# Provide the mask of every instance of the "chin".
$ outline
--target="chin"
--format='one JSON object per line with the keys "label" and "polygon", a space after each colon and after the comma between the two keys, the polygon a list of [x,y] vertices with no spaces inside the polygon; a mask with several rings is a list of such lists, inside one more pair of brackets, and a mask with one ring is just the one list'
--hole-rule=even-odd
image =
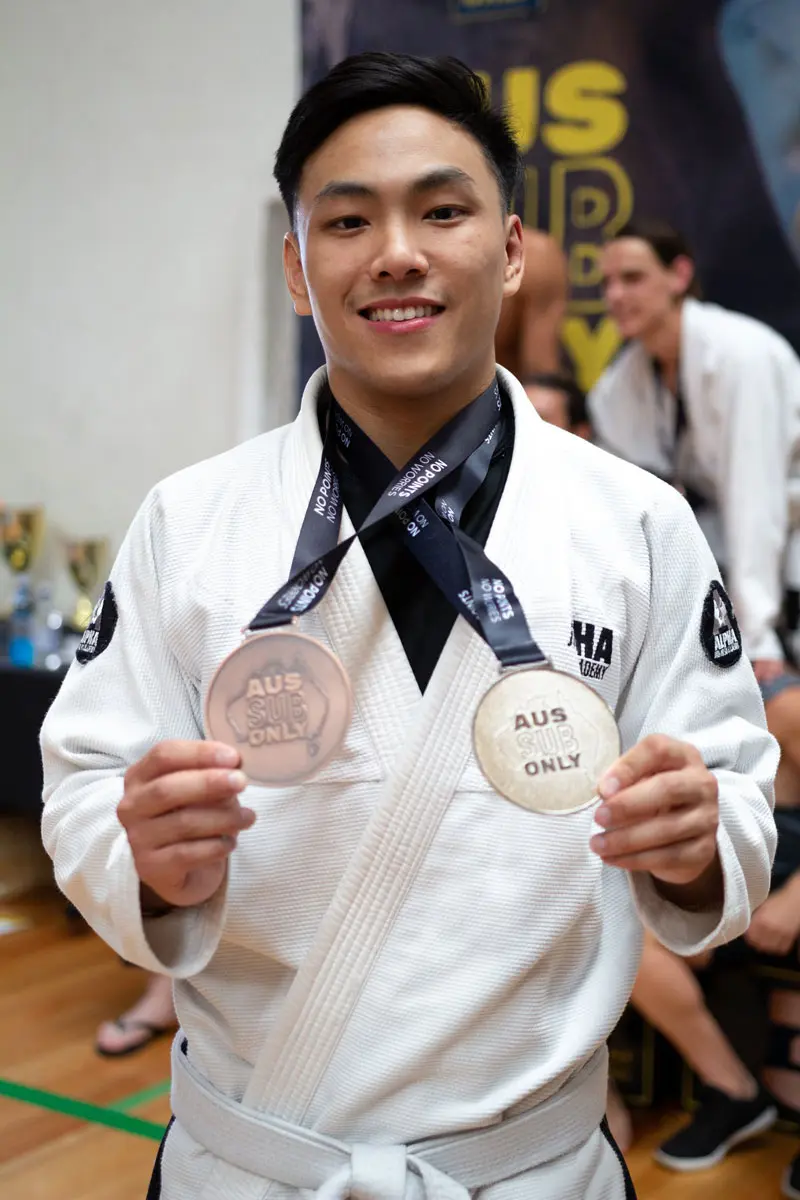
{"label": "chin", "polygon": [[624,340],[632,340],[640,337],[643,331],[643,322],[637,318],[630,317],[626,319],[614,319],[621,336]]}
{"label": "chin", "polygon": [[444,363],[429,360],[425,361],[418,355],[415,359],[407,361],[384,362],[365,374],[365,381],[373,388],[386,394],[395,394],[410,397],[427,395],[449,385],[460,373],[458,365],[450,362]]}

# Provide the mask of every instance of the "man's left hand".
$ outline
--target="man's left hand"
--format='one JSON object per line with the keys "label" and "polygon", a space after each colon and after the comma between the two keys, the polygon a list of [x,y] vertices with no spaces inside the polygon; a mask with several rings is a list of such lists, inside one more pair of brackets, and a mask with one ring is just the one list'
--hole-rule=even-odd
{"label": "man's left hand", "polygon": [[603,802],[595,814],[595,821],[605,832],[592,838],[590,845],[605,863],[632,871],[648,872],[665,886],[664,893],[700,882],[702,877],[720,874],[716,841],[719,816],[717,779],[706,767],[696,747],[663,735],[650,735],[611,765],[597,788]]}

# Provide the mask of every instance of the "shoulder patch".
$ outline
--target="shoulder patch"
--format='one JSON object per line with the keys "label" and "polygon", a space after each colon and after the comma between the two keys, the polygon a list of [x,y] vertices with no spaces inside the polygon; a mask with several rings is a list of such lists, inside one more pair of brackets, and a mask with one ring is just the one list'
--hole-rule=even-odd
{"label": "shoulder patch", "polygon": [[711,584],[705,598],[701,620],[700,639],[704,652],[711,663],[722,668],[728,668],[738,663],[742,656],[742,641],[740,631],[731,602],[722,584],[715,580]]}
{"label": "shoulder patch", "polygon": [[93,611],[90,622],[83,634],[76,653],[76,661],[85,665],[105,651],[110,643],[118,621],[118,610],[111,581],[105,584],[104,590]]}

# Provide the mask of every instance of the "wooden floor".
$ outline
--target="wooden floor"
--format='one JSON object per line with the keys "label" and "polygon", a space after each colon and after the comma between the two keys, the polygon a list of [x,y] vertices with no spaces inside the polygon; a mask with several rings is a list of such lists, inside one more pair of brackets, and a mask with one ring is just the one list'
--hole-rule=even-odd
{"label": "wooden floor", "polygon": [[[30,928],[0,936],[0,1200],[143,1200],[157,1147],[156,1130],[167,1122],[169,1110],[166,1094],[148,1099],[147,1092],[163,1090],[168,1076],[168,1045],[166,1039],[125,1060],[98,1059],[92,1048],[94,1030],[101,1021],[120,1012],[135,999],[142,982],[138,971],[126,969],[94,935],[71,935],[60,899],[49,893],[23,903],[0,905],[0,917],[12,913],[30,922]],[[638,1116],[639,1139],[628,1157],[640,1200],[767,1200],[778,1197],[780,1176],[796,1150],[795,1140],[775,1133],[733,1155],[715,1170],[686,1177],[667,1172],[652,1162],[649,1151],[682,1122],[679,1114]],[[101,1123],[120,1119],[136,1131],[112,1129]],[[75,1101],[91,1106],[75,1112]]]}

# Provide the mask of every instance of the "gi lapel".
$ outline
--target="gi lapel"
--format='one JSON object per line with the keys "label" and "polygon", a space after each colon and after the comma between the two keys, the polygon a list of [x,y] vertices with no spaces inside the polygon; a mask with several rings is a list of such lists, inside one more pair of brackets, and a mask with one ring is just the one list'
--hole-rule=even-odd
{"label": "gi lapel", "polygon": [[[381,629],[372,657],[364,638],[364,604],[369,595],[363,564],[357,556],[344,567],[319,611],[336,649],[350,668],[360,662],[363,680],[358,701],[381,747],[388,774],[376,797],[376,807],[288,993],[279,1018],[261,1052],[243,1100],[246,1106],[265,1109],[288,1121],[302,1124],[339,1040],[357,1004],[364,983],[445,814],[472,753],[471,730],[476,703],[498,675],[494,654],[463,620],[457,620],[424,696],[413,703],[407,681],[398,688],[404,723],[398,724],[397,682],[392,676],[399,665],[388,631]],[[568,548],[551,489],[552,471],[537,437],[542,427],[520,385],[503,375],[514,402],[516,432],[514,453],[507,483],[487,546],[487,553],[517,581],[520,546],[527,544],[540,568],[520,578],[522,601],[545,652],[564,641],[569,617]]]}
{"label": "gi lapel", "polygon": [[[409,728],[421,693],[359,541],[349,551],[324,602],[302,620],[302,630],[330,645],[342,661],[353,685],[358,716],[365,726],[384,774],[389,770],[400,743],[396,730]],[[294,441],[283,472],[293,528],[300,529],[319,465],[322,446],[317,417],[317,402],[325,376],[322,370],[314,375],[305,390]],[[340,541],[354,533],[347,510],[343,512]]]}

